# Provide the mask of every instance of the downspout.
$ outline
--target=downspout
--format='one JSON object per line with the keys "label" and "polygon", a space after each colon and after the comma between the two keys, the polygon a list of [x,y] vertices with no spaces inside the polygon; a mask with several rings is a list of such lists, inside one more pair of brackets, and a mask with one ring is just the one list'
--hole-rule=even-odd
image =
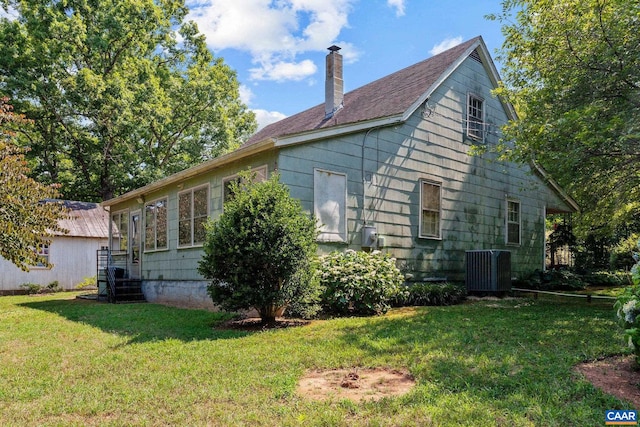
{"label": "downspout", "polygon": [[110,211],[110,207],[106,206],[101,206],[104,211],[108,213],[108,240],[107,244],[109,249],[111,248],[112,232],[112,223]]}

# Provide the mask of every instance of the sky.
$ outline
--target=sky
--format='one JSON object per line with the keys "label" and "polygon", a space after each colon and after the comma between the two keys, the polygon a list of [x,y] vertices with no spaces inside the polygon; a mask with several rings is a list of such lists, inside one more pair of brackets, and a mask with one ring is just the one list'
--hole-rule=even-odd
{"label": "sky", "polygon": [[185,0],[191,12],[187,19],[194,20],[206,38],[209,49],[236,71],[240,86],[241,98],[256,115],[260,127],[324,102],[324,59],[331,45],[339,46],[344,59],[343,73],[345,93],[431,56],[481,34],[494,59],[503,41],[499,22],[486,19],[487,14],[500,13],[502,9],[500,0]]}

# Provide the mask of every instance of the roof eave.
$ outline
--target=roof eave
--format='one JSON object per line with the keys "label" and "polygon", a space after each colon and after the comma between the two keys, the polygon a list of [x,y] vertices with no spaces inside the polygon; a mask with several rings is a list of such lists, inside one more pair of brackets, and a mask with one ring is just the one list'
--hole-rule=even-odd
{"label": "roof eave", "polygon": [[300,144],[322,139],[326,139],[336,137],[342,135],[360,132],[368,129],[395,125],[404,121],[403,115],[394,115],[371,120],[335,126],[329,128],[310,131],[279,137],[275,143],[275,147],[281,147]]}
{"label": "roof eave", "polygon": [[580,212],[580,208],[578,204],[569,194],[565,192],[555,180],[550,176],[548,172],[543,169],[536,161],[532,159],[530,163],[534,170],[544,181],[547,185],[551,187],[562,200],[569,206],[573,209],[573,212]]}
{"label": "roof eave", "polygon": [[133,190],[122,195],[102,202],[100,206],[108,207],[149,194],[170,184],[185,180],[246,157],[264,152],[274,147],[275,140],[270,138],[257,143],[231,152],[207,161],[149,184],[143,187]]}

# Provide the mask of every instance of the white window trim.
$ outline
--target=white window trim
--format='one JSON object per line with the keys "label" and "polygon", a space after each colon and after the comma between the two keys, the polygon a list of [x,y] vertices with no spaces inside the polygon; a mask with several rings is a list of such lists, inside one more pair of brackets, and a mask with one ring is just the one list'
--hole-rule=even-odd
{"label": "white window trim", "polygon": [[[30,267],[31,269],[44,270],[50,270],[53,268],[53,264],[51,264],[51,243],[49,244],[42,244],[37,246],[39,247],[35,249],[36,254],[39,258],[41,257],[46,258],[46,261],[51,265],[47,266],[38,264]],[[40,249],[45,247],[47,248],[47,252],[46,256],[42,255]]]}
{"label": "white window trim", "polygon": [[344,218],[344,225],[339,233],[335,233],[321,232],[318,234],[317,241],[323,243],[343,243],[347,242],[347,236],[348,222],[347,213],[348,177],[346,173],[337,172],[318,168],[314,168],[314,180],[313,187],[314,191],[313,198],[313,205],[314,215],[318,222],[318,228],[321,228],[322,224],[320,224],[320,217],[317,213],[317,201],[316,197],[317,193],[317,189],[316,185],[318,184],[315,179],[316,172],[324,173],[344,177],[345,187],[343,197],[343,207],[341,213],[340,211],[341,218]]}
{"label": "white window trim", "polygon": [[[144,212],[143,227],[144,231],[143,238],[143,253],[150,253],[154,252],[169,251],[169,215],[168,196],[164,196],[150,201],[146,201],[143,208]],[[147,206],[163,200],[165,201],[165,207],[167,211],[167,222],[166,226],[167,240],[167,248],[157,248],[157,222],[155,222],[154,231],[155,231],[154,242],[154,249],[147,249],[146,241],[147,227]]]}
{"label": "white window trim", "polygon": [[[505,202],[505,243],[510,246],[520,246],[522,241],[522,205],[519,199],[509,198]],[[516,223],[509,220],[509,203],[518,203],[518,242],[509,242],[509,224]]]}
{"label": "white window trim", "polygon": [[[222,178],[221,199],[224,205],[225,199],[225,188],[227,183],[236,179],[240,176],[240,173],[236,173]],[[262,171],[265,179],[268,179],[268,169],[266,164],[258,167],[245,169],[245,171],[256,172],[256,173]]]}
{"label": "white window trim", "polygon": [[[485,118],[486,116],[485,109],[486,111],[486,104],[484,98],[470,91],[467,95],[467,99],[465,115],[466,119],[466,133],[467,137],[475,141],[484,142],[485,138],[485,134],[486,122]],[[481,115],[482,113],[481,122],[482,127],[480,131],[482,135],[479,137],[473,133],[477,132],[477,130],[470,127],[472,120],[469,111],[472,99],[476,99],[482,103],[482,108]]]}
{"label": "white window trim", "polygon": [[[178,203],[177,216],[178,231],[177,244],[178,249],[197,247],[202,247],[204,243],[194,243],[194,228],[195,224],[194,209],[194,192],[206,188],[207,192],[207,210],[206,217],[209,217],[211,212],[210,205],[210,186],[207,182],[207,184],[197,186],[178,192],[177,199]],[[191,237],[191,244],[180,244],[180,196],[186,193],[190,193],[191,207],[190,217]]]}
{"label": "white window trim", "polygon": [[[123,209],[115,212],[111,212],[109,216],[109,239],[108,246],[110,251],[113,252],[117,251],[120,253],[126,253],[128,250],[128,242],[130,231],[129,217],[130,211],[129,209]],[[115,250],[113,247],[113,243],[114,233],[113,227],[114,223],[113,218],[115,215],[126,216],[127,234],[125,243],[126,249],[119,249]],[[118,228],[118,235],[120,231]],[[120,236],[119,239],[123,239]]]}
{"label": "white window trim", "polygon": [[[443,189],[442,182],[437,181],[429,179],[419,179],[419,195],[420,199],[419,204],[419,219],[418,223],[419,227],[419,231],[418,236],[419,238],[435,240],[442,240],[442,211],[443,213],[442,204],[442,197]],[[439,192],[439,213],[438,232],[438,236],[425,235],[423,234],[422,225],[423,221],[422,217],[424,209],[423,206],[423,187],[425,183],[438,186],[440,191]]]}

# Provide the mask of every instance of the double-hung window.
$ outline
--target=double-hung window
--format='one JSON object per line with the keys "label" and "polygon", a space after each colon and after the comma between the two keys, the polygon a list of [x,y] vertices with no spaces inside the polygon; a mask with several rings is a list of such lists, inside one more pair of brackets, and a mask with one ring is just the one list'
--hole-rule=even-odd
{"label": "double-hung window", "polygon": [[468,137],[475,140],[480,141],[484,141],[484,103],[483,99],[473,94],[469,93],[467,97],[467,109],[466,132]]}
{"label": "double-hung window", "polygon": [[506,218],[506,243],[508,244],[519,245],[521,237],[521,217],[520,202],[513,200],[507,200],[506,209],[507,209]]}
{"label": "double-hung window", "polygon": [[441,235],[441,184],[433,181],[423,180],[420,186],[420,198],[421,202],[420,207],[420,228],[419,233],[420,237],[440,239]]}
{"label": "double-hung window", "polygon": [[205,240],[205,226],[209,213],[209,185],[183,191],[178,194],[178,215],[179,219],[178,230],[178,247],[184,247],[202,245]]}
{"label": "double-hung window", "polygon": [[167,229],[167,197],[146,203],[145,208],[145,251],[163,250],[168,248]]}
{"label": "double-hung window", "polygon": [[118,252],[118,251],[125,252],[127,251],[127,246],[129,231],[129,211],[119,211],[121,212],[116,212],[111,215],[111,234],[110,247],[111,251]]}
{"label": "double-hung window", "polygon": [[47,244],[39,244],[36,250],[37,259],[38,259],[36,267],[45,268],[49,266],[50,256],[50,246]]}

